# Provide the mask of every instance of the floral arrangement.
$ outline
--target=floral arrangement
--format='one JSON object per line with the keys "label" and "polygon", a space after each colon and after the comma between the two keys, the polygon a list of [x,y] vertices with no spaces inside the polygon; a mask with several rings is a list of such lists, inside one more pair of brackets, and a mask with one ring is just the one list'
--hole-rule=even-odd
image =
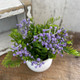
{"label": "floral arrangement", "polygon": [[[11,33],[10,32],[10,37],[12,37],[13,46],[12,44],[11,49],[10,53],[9,51],[8,53],[4,59],[2,63],[5,67],[16,67],[20,66],[21,62],[26,63],[27,59],[29,61],[31,61],[32,65],[36,64],[38,65],[34,68],[41,67],[41,65],[46,64],[43,61],[49,58],[55,59],[56,57],[56,55],[61,55],[59,56],[63,57],[64,53],[72,54],[76,56],[80,56],[80,53],[73,49],[72,47],[72,43],[73,42],[69,41],[69,37],[67,32],[64,28],[57,26],[59,25],[54,24],[54,20],[55,21],[58,19],[56,18],[57,19],[51,18],[45,23],[47,24],[37,24],[36,26],[32,19],[26,19],[28,20],[23,19],[20,24],[17,24],[18,28],[19,29],[13,29]],[[13,55],[14,56],[17,57],[17,60],[12,60]]]}

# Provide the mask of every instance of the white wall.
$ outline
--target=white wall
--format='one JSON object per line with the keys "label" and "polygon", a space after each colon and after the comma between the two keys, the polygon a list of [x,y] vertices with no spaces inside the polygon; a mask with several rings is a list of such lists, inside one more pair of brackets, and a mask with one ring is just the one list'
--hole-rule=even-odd
{"label": "white wall", "polygon": [[51,17],[59,17],[60,15],[61,18],[58,22],[59,25],[61,20],[62,18],[63,23],[62,21],[62,26],[68,29],[69,30],[76,32],[80,32],[80,15],[79,17],[80,13],[80,0],[32,0],[33,16],[36,23],[44,23],[44,21],[45,21]]}

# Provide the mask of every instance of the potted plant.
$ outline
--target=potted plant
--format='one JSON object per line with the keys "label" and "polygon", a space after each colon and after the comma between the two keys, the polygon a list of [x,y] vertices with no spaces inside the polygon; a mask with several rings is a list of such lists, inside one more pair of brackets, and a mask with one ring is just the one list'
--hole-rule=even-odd
{"label": "potted plant", "polygon": [[[37,24],[36,26],[32,19],[26,19],[28,20],[23,19],[20,24],[17,24],[18,28],[19,29],[13,29],[11,33],[10,34],[10,35],[12,38],[13,45],[11,47],[11,51],[9,52],[8,53],[2,62],[2,64],[6,67],[16,67],[20,66],[20,65],[22,62],[27,64],[28,67],[32,70],[36,72],[41,72],[47,70],[50,66],[52,62],[52,60],[56,58],[56,55],[60,55],[62,58],[65,52],[66,53],[71,54],[76,56],[80,56],[80,53],[73,49],[72,47],[72,43],[69,39],[69,37],[67,32],[64,28],[57,26],[59,25],[54,24],[54,20],[55,21],[58,19],[50,18],[47,22],[43,24]],[[13,56],[17,57],[17,60],[13,60],[12,58]]]}

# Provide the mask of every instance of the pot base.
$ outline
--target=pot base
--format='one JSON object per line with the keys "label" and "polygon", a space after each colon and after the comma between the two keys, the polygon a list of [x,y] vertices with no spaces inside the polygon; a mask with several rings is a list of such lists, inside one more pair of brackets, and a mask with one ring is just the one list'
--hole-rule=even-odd
{"label": "pot base", "polygon": [[50,67],[52,63],[52,59],[48,59],[46,60],[45,60],[43,65],[40,67],[35,68],[36,65],[35,64],[32,66],[30,61],[26,61],[26,63],[29,68],[30,69],[35,72],[42,72],[46,70]]}

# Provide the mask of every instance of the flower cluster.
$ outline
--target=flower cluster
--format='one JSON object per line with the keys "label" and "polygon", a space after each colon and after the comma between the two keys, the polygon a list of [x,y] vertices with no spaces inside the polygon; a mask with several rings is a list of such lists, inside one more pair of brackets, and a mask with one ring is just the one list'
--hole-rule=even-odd
{"label": "flower cluster", "polygon": [[[53,34],[51,33],[53,32],[51,32],[53,28],[52,27],[51,25],[49,29],[43,29],[43,33],[37,34],[39,35],[34,36],[34,38],[33,42],[37,41],[41,42],[42,46],[44,46],[44,47],[48,49],[46,50],[51,50],[53,54],[54,54],[58,53],[57,54],[61,53],[62,50],[63,52],[63,47],[65,47],[67,45],[66,40],[68,35],[69,34],[65,32],[67,31],[63,29],[65,28],[58,29],[57,31],[57,27],[54,27],[54,29],[55,33]],[[62,56],[63,56],[63,54],[59,54]],[[49,32],[46,32],[47,31]]]}
{"label": "flower cluster", "polygon": [[[24,62],[25,64],[26,62],[26,60],[30,60],[32,63],[33,66],[35,64],[36,65],[35,68],[39,67],[37,66],[41,67],[42,64],[44,64],[43,60],[41,58],[37,53],[35,54],[34,52],[35,51],[36,53],[34,46],[32,44],[36,42],[38,42],[38,44],[40,44],[44,47],[41,49],[45,48],[48,50],[46,51],[51,51],[50,55],[51,54],[55,55],[60,53],[61,56],[63,56],[63,48],[66,47],[67,43],[66,40],[68,35],[66,30],[64,28],[60,28],[55,26],[55,27],[50,26],[49,28],[45,29],[43,28],[41,32],[37,30],[37,29],[37,27],[34,27],[30,25],[33,23],[31,23],[29,18],[27,21],[24,19],[21,21],[21,24],[17,24],[18,27],[19,25],[19,29],[22,36],[22,40],[21,43],[15,42],[13,47],[12,45],[12,48],[13,56],[17,56],[21,57],[21,58]],[[27,40],[29,39],[31,35],[29,34],[32,34],[31,40]],[[35,35],[35,33],[37,33],[40,32],[39,34]],[[34,50],[34,51],[33,52],[34,54],[32,54],[32,50]],[[24,44],[26,46],[23,46],[23,42]],[[35,29],[36,29],[36,31],[34,31]],[[32,30],[31,32],[29,31]],[[33,31],[33,35],[32,33]],[[48,54],[47,55],[48,57]]]}

